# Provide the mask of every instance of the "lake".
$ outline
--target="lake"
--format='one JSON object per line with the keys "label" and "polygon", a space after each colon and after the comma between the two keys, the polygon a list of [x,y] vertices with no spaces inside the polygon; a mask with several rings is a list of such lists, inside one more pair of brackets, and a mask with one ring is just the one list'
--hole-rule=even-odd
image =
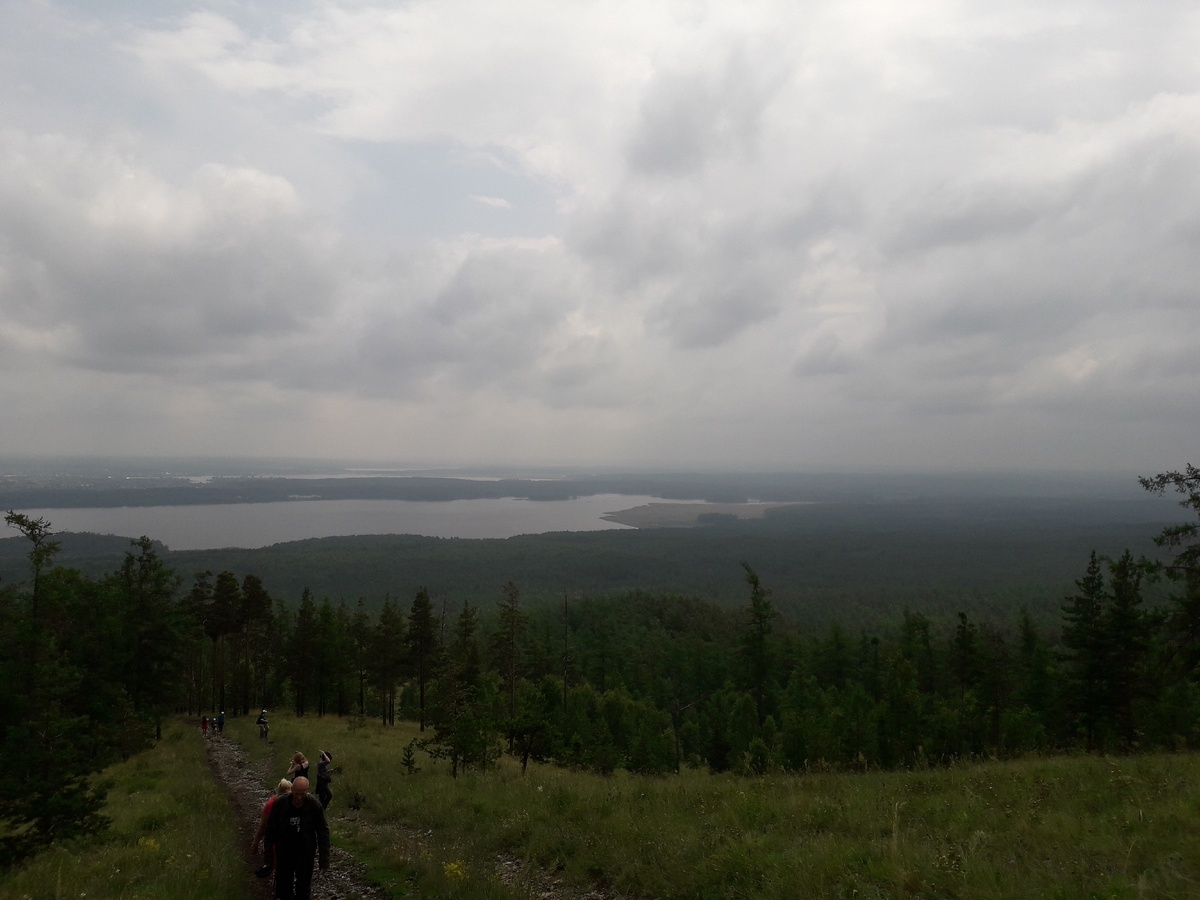
{"label": "lake", "polygon": [[359,500],[321,500],[236,504],[141,507],[20,509],[32,518],[44,518],[56,532],[86,532],[137,537],[144,535],[163,543],[171,550],[202,550],[234,547],[256,548],[303,539],[355,534],[411,534],[440,537],[477,538],[506,538],[522,534],[619,529],[631,527],[601,518],[606,514],[661,500],[657,497],[616,494],[600,494],[559,501],[534,501],[514,498],[441,501]]}

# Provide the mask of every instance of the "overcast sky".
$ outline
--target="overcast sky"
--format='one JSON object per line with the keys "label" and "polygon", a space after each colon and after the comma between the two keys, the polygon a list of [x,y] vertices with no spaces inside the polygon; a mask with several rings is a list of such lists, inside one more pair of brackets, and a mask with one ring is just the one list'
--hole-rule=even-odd
{"label": "overcast sky", "polygon": [[1200,460],[1200,8],[1193,2],[951,2],[844,0],[833,2],[495,2],[181,2],[174,0],[4,0],[0,15],[0,454],[167,454],[353,458],[447,465],[473,462],[793,469],[1077,469],[1150,473]]}

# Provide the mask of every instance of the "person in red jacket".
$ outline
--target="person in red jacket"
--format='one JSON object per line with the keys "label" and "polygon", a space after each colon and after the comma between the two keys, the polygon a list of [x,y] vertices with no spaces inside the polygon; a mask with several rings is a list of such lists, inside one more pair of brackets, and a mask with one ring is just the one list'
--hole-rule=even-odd
{"label": "person in red jacket", "polygon": [[[290,794],[292,783],[286,779],[281,779],[278,784],[274,795],[267,799],[260,814],[260,820],[258,828],[252,841],[251,852],[258,853],[260,844],[264,837],[266,831],[268,818],[273,804],[281,797]],[[275,860],[273,855],[269,857],[264,853],[264,865],[254,873],[260,877],[266,877],[275,869]]]}

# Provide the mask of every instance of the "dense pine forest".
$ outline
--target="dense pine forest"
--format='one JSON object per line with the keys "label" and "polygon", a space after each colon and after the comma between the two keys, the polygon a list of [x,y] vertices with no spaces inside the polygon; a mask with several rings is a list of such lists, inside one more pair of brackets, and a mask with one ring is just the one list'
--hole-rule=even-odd
{"label": "dense pine forest", "polygon": [[[663,588],[563,595],[529,604],[521,578],[495,570],[491,600],[480,602],[426,589],[350,603],[304,588],[297,599],[271,593],[261,575],[193,568],[183,577],[148,537],[132,542],[116,569],[99,575],[58,563],[61,548],[48,522],[11,512],[5,520],[22,535],[26,578],[0,587],[0,677],[9,688],[0,697],[0,865],[9,866],[57,839],[103,828],[104,789],[89,776],[152,743],[164,716],[224,712],[233,717],[282,708],[301,716],[371,717],[391,726],[401,719],[419,723],[422,745],[457,774],[488,769],[503,754],[601,773],[624,770],[667,775],[685,768],[738,773],[936,766],[964,758],[1078,750],[1113,752],[1193,748],[1200,740],[1200,605],[1195,522],[1169,527],[1156,536],[1163,555],[1080,553],[1073,587],[1057,598],[1054,622],[1021,609],[981,618],[973,609],[935,617],[916,605],[879,613],[870,623],[813,625],[780,613],[769,576],[773,562],[742,559],[733,568],[740,599],[732,603]],[[1179,491],[1191,512],[1200,511],[1200,470],[1190,468],[1144,481],[1153,493]]]}

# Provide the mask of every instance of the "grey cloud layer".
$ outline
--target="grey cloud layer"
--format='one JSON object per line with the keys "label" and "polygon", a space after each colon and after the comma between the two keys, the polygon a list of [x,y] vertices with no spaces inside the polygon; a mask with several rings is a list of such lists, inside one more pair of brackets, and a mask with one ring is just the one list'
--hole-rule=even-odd
{"label": "grey cloud layer", "polygon": [[[342,396],[372,403],[460,405],[466,416],[509,403],[546,413],[527,426],[549,436],[587,411],[620,410],[642,441],[692,448],[711,429],[737,435],[751,407],[778,439],[764,456],[839,459],[840,442],[880,426],[913,429],[912,446],[931,422],[996,414],[997,431],[1039,427],[1048,465],[1067,446],[1043,414],[1062,409],[1171,432],[1194,396],[1200,321],[1193,298],[1200,268],[1200,67],[1193,52],[1200,21],[1187,5],[1159,4],[1153,15],[1120,5],[820,4],[615,4],[572,11],[562,4],[443,2],[397,6],[298,4],[247,19],[225,7],[197,8],[174,20],[86,20],[63,8],[51,21],[74,23],[94,60],[112,59],[121,94],[92,109],[82,130],[63,112],[86,100],[68,83],[0,89],[0,107],[13,113],[0,145],[0,346],[8,359],[40,357],[66,369],[157,375],[181,385],[269,385],[283,397]],[[518,177],[559,208],[561,230],[519,238],[473,233],[396,242],[348,227],[346,217],[374,183],[345,142],[427,146],[504,161],[503,179],[458,193],[500,215],[521,212],[502,187]],[[32,2],[0,18],[61,49],[65,41]],[[973,425],[962,451],[1002,462]],[[209,135],[187,144],[189,101]],[[451,182],[430,184],[428,196],[455,196]],[[159,129],[153,109],[178,118]]]}

